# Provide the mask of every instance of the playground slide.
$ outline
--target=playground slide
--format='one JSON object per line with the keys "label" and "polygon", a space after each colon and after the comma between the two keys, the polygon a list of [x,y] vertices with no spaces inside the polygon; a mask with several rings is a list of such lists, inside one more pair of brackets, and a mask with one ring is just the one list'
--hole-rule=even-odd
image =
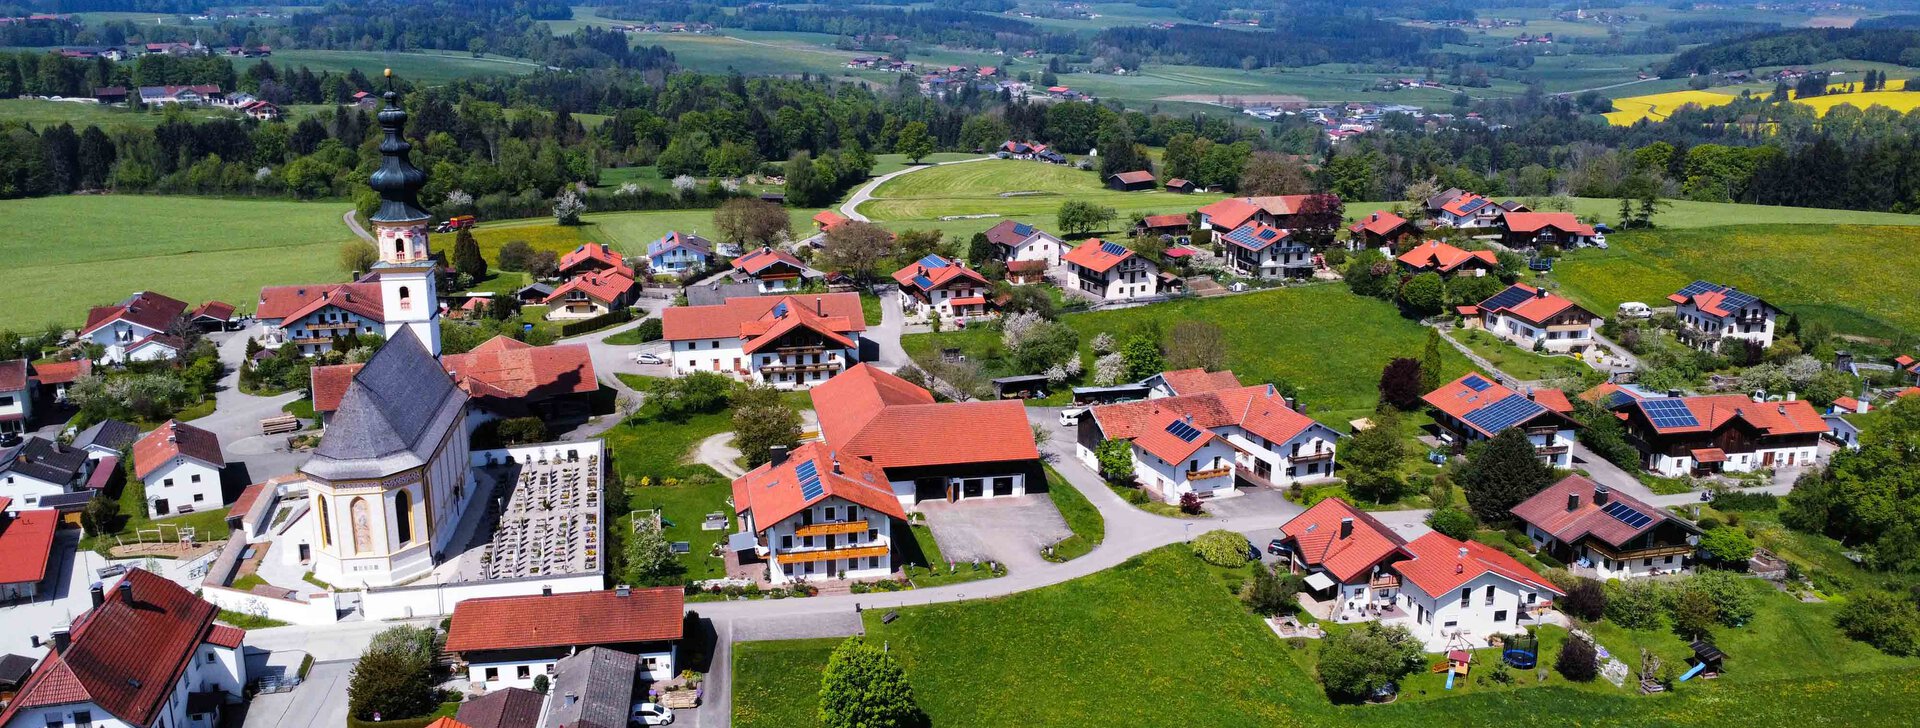
{"label": "playground slide", "polygon": [[1678,678],[1677,682],[1684,682],[1702,671],[1706,666],[1706,662],[1701,662],[1696,664],[1688,671]]}
{"label": "playground slide", "polygon": [[1449,670],[1447,673],[1447,677],[1445,686],[1447,690],[1453,690],[1455,679],[1458,674],[1456,671]]}

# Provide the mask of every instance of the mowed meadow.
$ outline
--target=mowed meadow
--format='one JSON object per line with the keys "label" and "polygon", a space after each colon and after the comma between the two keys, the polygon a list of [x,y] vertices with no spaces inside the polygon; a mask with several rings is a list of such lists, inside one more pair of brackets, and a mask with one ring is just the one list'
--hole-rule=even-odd
{"label": "mowed meadow", "polygon": [[993,160],[938,165],[902,175],[879,185],[858,211],[891,228],[936,227],[952,235],[987,229],[1001,219],[1020,219],[1052,230],[1059,206],[1072,199],[1114,208],[1118,216],[1110,228],[1124,228],[1129,213],[1186,213],[1225,196],[1218,194],[1183,194],[1161,191],[1117,192],[1105,188],[1098,173],[1035,161]]}

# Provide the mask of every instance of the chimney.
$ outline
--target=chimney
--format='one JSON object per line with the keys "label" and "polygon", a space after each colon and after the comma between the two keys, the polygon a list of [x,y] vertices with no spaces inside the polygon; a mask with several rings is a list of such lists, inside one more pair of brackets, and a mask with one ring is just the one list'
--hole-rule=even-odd
{"label": "chimney", "polygon": [[824,317],[823,297],[816,296],[816,314]]}
{"label": "chimney", "polygon": [[1783,404],[1777,406],[1777,413],[1780,415],[1786,415],[1786,408]]}
{"label": "chimney", "polygon": [[1863,396],[1856,399],[1855,413],[1864,414],[1870,410],[1870,406],[1867,399]]}
{"label": "chimney", "polygon": [[104,585],[100,582],[94,582],[90,588],[91,603],[93,607],[97,608],[103,605],[105,601]]}
{"label": "chimney", "polygon": [[177,430],[179,424],[177,420],[169,420],[168,425],[169,430]]}
{"label": "chimney", "polygon": [[1793,391],[1789,391],[1786,396],[1786,401],[1797,401],[1797,393]]}
{"label": "chimney", "polygon": [[1526,391],[1526,395],[1527,399],[1531,401],[1535,399],[1535,391],[1533,387],[1528,387]]}
{"label": "chimney", "polygon": [[1535,297],[1540,298],[1545,298],[1550,294],[1545,288],[1541,288],[1535,290]]}
{"label": "chimney", "polygon": [[1300,410],[1296,397],[1288,396],[1284,398],[1285,406],[1292,411],[1299,412]]}
{"label": "chimney", "polygon": [[626,584],[621,584],[616,586],[615,593],[617,597],[624,598],[630,596],[631,592],[631,586]]}
{"label": "chimney", "polygon": [[1593,501],[1596,506],[1604,506],[1609,502],[1610,492],[1610,487],[1603,485],[1596,485],[1594,489],[1594,494]]}
{"label": "chimney", "polygon": [[56,654],[61,654],[67,651],[70,644],[70,633],[68,627],[63,626],[54,628],[51,633],[52,643],[52,652]]}
{"label": "chimney", "polygon": [[778,466],[782,464],[786,461],[788,454],[788,447],[784,446],[773,446],[769,448],[769,461],[771,465]]}
{"label": "chimney", "polygon": [[1569,512],[1579,509],[1580,499],[1579,493],[1575,492],[1569,494],[1568,497],[1566,509]]}
{"label": "chimney", "polygon": [[1353,519],[1350,517],[1342,518],[1340,526],[1339,539],[1343,540],[1351,537],[1353,530]]}
{"label": "chimney", "polygon": [[134,600],[133,590],[130,577],[123,577],[118,583],[116,588],[120,598],[124,602],[128,604],[132,604]]}
{"label": "chimney", "polygon": [[542,585],[541,592],[542,597],[549,597],[553,595],[553,591],[551,585]]}

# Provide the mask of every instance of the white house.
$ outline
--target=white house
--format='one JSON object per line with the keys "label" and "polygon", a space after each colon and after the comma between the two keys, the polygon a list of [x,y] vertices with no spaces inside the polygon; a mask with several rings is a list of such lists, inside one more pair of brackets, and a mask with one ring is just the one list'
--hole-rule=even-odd
{"label": "white house", "polygon": [[1438,209],[1437,221],[1441,224],[1457,228],[1482,228],[1493,227],[1505,210],[1490,199],[1471,193],[1465,193],[1451,199]]}
{"label": "white house", "polygon": [[66,627],[54,627],[51,650],[27,677],[14,699],[0,712],[0,728],[47,728],[70,726],[98,728],[217,728],[224,708],[245,700],[243,688],[249,681],[244,656],[245,630],[213,623],[218,610],[178,584],[135,567],[109,589],[94,591],[92,607]]}
{"label": "white house", "polygon": [[1165,502],[1176,503],[1188,491],[1205,498],[1232,496],[1237,479],[1274,487],[1332,477],[1336,466],[1335,451],[1340,434],[1297,411],[1297,405],[1280,396],[1271,385],[1206,388],[1197,385],[1209,380],[1178,371],[1160,375],[1163,382],[1175,375],[1189,383],[1180,395],[1096,407],[1080,420],[1076,454],[1092,468],[1099,468],[1095,450],[1102,441],[1117,439],[1132,442],[1136,479]]}
{"label": "white house", "polygon": [[821,274],[811,269],[804,263],[789,253],[764,246],[730,261],[734,278],[755,284],[760,294],[798,292],[811,281],[821,279]]}
{"label": "white house", "polygon": [[0,433],[24,434],[31,424],[34,386],[34,381],[26,358],[0,362]]}
{"label": "white house", "polygon": [[1525,527],[1526,534],[1540,550],[1596,578],[1603,579],[1664,575],[1691,570],[1699,531],[1696,526],[1665,511],[1577,475],[1571,475],[1510,509]]}
{"label": "white house", "polygon": [[784,388],[806,388],[825,381],[860,361],[865,319],[857,293],[830,293],[810,296],[773,296],[732,298],[717,306],[673,306],[662,311],[664,337],[669,343],[674,374],[682,375],[697,371],[709,371]]}
{"label": "white house", "polygon": [[1425,395],[1422,399],[1433,408],[1435,423],[1441,428],[1443,437],[1460,450],[1473,441],[1489,439],[1510,428],[1521,428],[1544,462],[1558,468],[1572,467],[1571,449],[1576,437],[1576,424],[1569,416],[1573,409],[1563,392],[1556,389],[1535,388],[1522,395],[1478,373],[1469,373]]}
{"label": "white house", "polygon": [[1474,306],[1462,306],[1457,309],[1470,326],[1476,325],[1525,349],[1564,353],[1586,351],[1594,346],[1594,333],[1603,319],[1567,299],[1522,283],[1514,284]]}
{"label": "white house", "polygon": [[[139,344],[151,344],[155,336],[162,336],[181,319],[188,307],[185,302],[152,292],[137,292],[116,305],[91,308],[87,322],[80,332],[80,338],[104,347],[103,363],[116,363],[127,359],[129,349]],[[156,348],[142,355],[150,358],[159,358]]]}
{"label": "white house", "polygon": [[730,559],[748,567],[764,563],[766,580],[777,585],[793,580],[886,578],[895,571],[894,536],[897,526],[904,528],[906,514],[883,469],[872,461],[850,455],[842,457],[834,447],[823,442],[809,442],[789,453],[776,449],[771,461],[733,481],[733,503],[742,529],[729,540]]}
{"label": "white house", "polygon": [[676,675],[678,644],[684,634],[684,589],[678,586],[646,588],[618,587],[612,590],[467,599],[455,604],[444,649],[465,665],[471,684],[490,691],[512,687],[531,689],[534,676],[554,674],[556,664],[568,656],[596,647],[639,657],[639,675],[649,680],[666,680]]}
{"label": "white house", "polygon": [[223,504],[221,474],[225,464],[217,436],[211,432],[172,419],[138,440],[133,449],[135,475],[144,482],[149,518],[158,518],[220,508]]}
{"label": "white house", "polygon": [[675,231],[649,243],[647,255],[651,272],[680,275],[700,270],[708,266],[713,255],[714,247],[711,242],[696,235],[685,234]]}
{"label": "white house", "polygon": [[931,392],[864,362],[812,389],[809,393],[820,423],[821,438],[844,463],[850,458],[862,459],[880,467],[901,505],[909,507],[928,499],[951,501],[1017,497],[1045,492],[1046,480],[1025,408],[1017,400],[936,402]]}
{"label": "white house", "polygon": [[1753,342],[1763,349],[1773,344],[1776,320],[1780,310],[1751,294],[1704,281],[1695,281],[1667,298],[1676,304],[1676,314],[1682,325],[1682,340],[1699,349],[1718,353],[1727,339]]}
{"label": "white house", "polygon": [[993,303],[988,298],[992,293],[992,284],[982,275],[966,266],[964,262],[946,258],[937,254],[930,254],[920,260],[893,273],[892,277],[898,283],[899,299],[904,313],[910,319],[924,319],[934,316],[947,323],[989,316]]}
{"label": "white house", "polygon": [[1326,615],[1339,621],[1353,621],[1373,616],[1368,607],[1389,607],[1397,603],[1400,579],[1390,566],[1408,556],[1403,548],[1407,541],[1374,517],[1338,498],[1326,498],[1281,526],[1279,560],[1293,573],[1302,574],[1308,591],[1318,601],[1331,601],[1337,606]]}
{"label": "white house", "polygon": [[1236,495],[1234,473],[1236,450],[1227,439],[1195,425],[1192,417],[1165,410],[1151,418],[1130,444],[1135,479],[1164,502],[1177,504],[1188,492],[1206,500]]}
{"label": "white house", "polygon": [[1161,293],[1159,269],[1156,263],[1136,254],[1125,246],[1093,238],[1063,255],[1076,290],[1102,301],[1119,301],[1156,296]]}
{"label": "white house", "polygon": [[11,510],[27,510],[41,507],[40,500],[44,497],[79,491],[86,483],[94,468],[93,462],[84,451],[35,436],[29,436],[20,445],[0,450],[0,495],[10,499]]}
{"label": "white house", "polygon": [[990,243],[995,245],[997,258],[1007,263],[1036,260],[1044,261],[1050,266],[1060,265],[1062,255],[1069,249],[1069,245],[1063,240],[1032,225],[1012,220],[1005,220],[988,229],[985,234]]}
{"label": "white house", "polygon": [[1265,279],[1310,277],[1313,271],[1312,248],[1293,239],[1288,232],[1257,221],[1250,221],[1230,231],[1223,238],[1228,266],[1235,272],[1243,276]]}
{"label": "white house", "polygon": [[255,316],[267,327],[266,345],[276,347],[290,342],[296,344],[302,356],[330,352],[337,336],[369,334],[389,337],[388,314],[383,287],[370,275],[355,283],[263,287]]}
{"label": "white house", "polygon": [[1437,532],[1429,532],[1401,547],[1411,557],[1392,566],[1400,576],[1398,607],[1408,615],[1399,621],[1424,640],[1431,650],[1458,643],[1482,647],[1490,635],[1519,633],[1538,622],[1538,618],[1562,592],[1549,581],[1498,549],[1473,541],[1459,541]]}

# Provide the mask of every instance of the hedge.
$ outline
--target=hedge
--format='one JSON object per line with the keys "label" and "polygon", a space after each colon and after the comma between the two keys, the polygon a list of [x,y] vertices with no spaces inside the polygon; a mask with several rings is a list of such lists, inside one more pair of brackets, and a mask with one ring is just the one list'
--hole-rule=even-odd
{"label": "hedge", "polygon": [[594,331],[631,320],[633,316],[633,310],[629,308],[622,308],[592,318],[569,322],[560,326],[559,336],[564,337],[569,337]]}

